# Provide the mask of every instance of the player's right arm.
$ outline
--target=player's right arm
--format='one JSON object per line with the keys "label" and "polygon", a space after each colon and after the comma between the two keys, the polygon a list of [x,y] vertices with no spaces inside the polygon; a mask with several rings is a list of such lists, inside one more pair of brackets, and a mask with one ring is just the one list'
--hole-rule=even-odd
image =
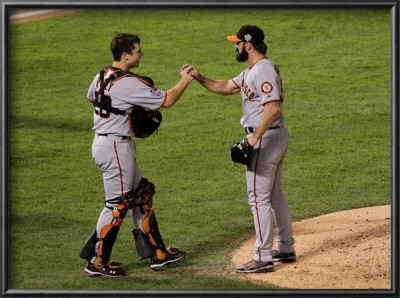
{"label": "player's right arm", "polygon": [[91,84],[87,93],[86,99],[90,102],[91,102],[92,104],[95,99],[95,91],[96,83],[98,79],[98,75],[97,74]]}
{"label": "player's right arm", "polygon": [[212,92],[217,94],[226,95],[232,95],[237,93],[240,92],[240,88],[231,80],[216,80],[199,75],[199,77],[195,78],[199,83]]}
{"label": "player's right arm", "polygon": [[226,95],[232,95],[237,93],[240,92],[240,87],[236,85],[233,81],[234,80],[216,80],[209,78],[206,77],[200,74],[196,67],[187,64],[182,67],[182,70],[184,70],[188,73],[202,85],[210,91],[217,94]]}

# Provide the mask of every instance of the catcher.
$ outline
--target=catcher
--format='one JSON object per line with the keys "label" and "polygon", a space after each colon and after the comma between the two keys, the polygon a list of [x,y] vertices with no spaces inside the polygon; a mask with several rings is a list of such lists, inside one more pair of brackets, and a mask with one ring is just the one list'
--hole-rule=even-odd
{"label": "catcher", "polygon": [[150,267],[155,270],[159,269],[169,263],[174,263],[185,257],[185,251],[178,248],[165,246],[159,231],[152,201],[155,194],[155,187],[153,183],[142,176],[136,160],[136,146],[132,137],[147,138],[158,128],[162,120],[160,107],[168,108],[172,106],[178,101],[193,78],[185,72],[181,71],[181,79],[174,87],[167,91],[162,91],[156,88],[153,81],[149,77],[140,76],[129,71],[132,67],[138,67],[143,54],[141,49],[140,38],[136,35],[124,33],[113,37],[110,48],[114,59],[113,65],[104,68],[95,77],[88,90],[87,98],[94,106],[94,123],[93,130],[95,134],[92,146],[92,154],[94,162],[103,173],[103,178],[105,194],[105,206],[100,215],[96,227],[83,246],[79,256],[88,261],[84,272],[90,276],[120,277],[126,274],[121,263],[110,259],[111,253],[121,225],[127,212],[130,212],[134,227],[133,234],[138,255],[141,260],[150,258]]}

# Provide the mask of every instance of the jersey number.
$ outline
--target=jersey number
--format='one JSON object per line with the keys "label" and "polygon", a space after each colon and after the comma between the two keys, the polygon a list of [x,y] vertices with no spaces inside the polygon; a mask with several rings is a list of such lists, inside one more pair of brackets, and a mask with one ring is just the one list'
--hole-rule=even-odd
{"label": "jersey number", "polygon": [[[110,116],[111,112],[101,108],[97,107],[95,107],[95,114],[101,118],[108,119]],[[111,101],[112,103],[111,97],[107,96],[105,96],[106,102],[108,106],[111,106]],[[96,99],[98,96],[98,92],[95,92]]]}

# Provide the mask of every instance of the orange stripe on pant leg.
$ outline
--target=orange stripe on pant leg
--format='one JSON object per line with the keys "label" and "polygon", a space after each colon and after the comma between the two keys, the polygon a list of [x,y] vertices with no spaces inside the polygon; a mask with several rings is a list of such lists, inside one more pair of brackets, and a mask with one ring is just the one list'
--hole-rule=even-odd
{"label": "orange stripe on pant leg", "polygon": [[257,199],[256,185],[257,167],[260,153],[261,149],[262,139],[260,139],[259,147],[259,151],[258,151],[255,165],[254,176],[254,188],[255,202],[255,206],[257,219],[259,230],[259,235],[261,242],[260,246],[257,249],[259,254],[259,261],[261,261],[260,247],[262,245],[263,241],[262,233],[261,228],[259,216],[258,206]]}
{"label": "orange stripe on pant leg", "polygon": [[119,169],[120,173],[121,189],[121,194],[124,194],[123,183],[122,170],[120,164],[119,158],[116,145],[116,141],[114,141],[114,148],[116,156]]}

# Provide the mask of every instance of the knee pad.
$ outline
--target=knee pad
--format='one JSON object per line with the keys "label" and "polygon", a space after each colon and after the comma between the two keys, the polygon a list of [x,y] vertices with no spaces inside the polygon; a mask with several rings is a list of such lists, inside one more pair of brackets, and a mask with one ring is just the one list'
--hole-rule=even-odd
{"label": "knee pad", "polygon": [[152,206],[152,198],[155,194],[155,187],[153,183],[146,178],[142,178],[140,182],[138,187],[136,188],[134,192],[134,196],[136,199],[135,206],[139,206],[142,213],[142,214],[146,214],[146,213]]}

